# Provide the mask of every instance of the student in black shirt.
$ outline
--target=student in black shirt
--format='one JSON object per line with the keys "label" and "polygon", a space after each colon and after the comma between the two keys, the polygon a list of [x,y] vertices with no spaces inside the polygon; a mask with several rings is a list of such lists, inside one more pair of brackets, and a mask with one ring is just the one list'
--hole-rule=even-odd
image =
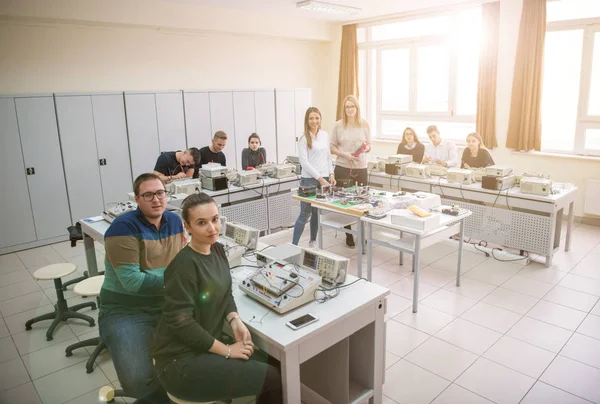
{"label": "student in black shirt", "polygon": [[194,172],[194,168],[200,161],[200,152],[195,146],[184,151],[170,152],[164,152],[159,156],[155,165],[154,172],[163,182],[167,182],[173,179],[178,179],[192,176]]}
{"label": "student in black shirt", "polygon": [[198,178],[199,174],[199,168],[203,165],[209,163],[218,163],[222,165],[222,166],[226,166],[226,155],[221,151],[225,148],[227,141],[227,134],[223,131],[217,131],[214,135],[211,144],[200,149],[200,161],[198,165],[196,165],[193,175],[194,178]]}
{"label": "student in black shirt", "polygon": [[249,167],[255,168],[258,166],[266,163],[266,151],[261,145],[260,137],[256,133],[252,133],[248,139],[248,148],[244,148],[242,152],[242,169],[245,170]]}
{"label": "student in black shirt", "polygon": [[461,168],[482,168],[493,165],[495,164],[493,159],[489,152],[484,145],[481,136],[477,133],[473,132],[467,136],[467,147],[463,151]]}
{"label": "student in black shirt", "polygon": [[[152,354],[159,381],[168,393],[182,400],[193,401],[222,401],[257,394],[256,404],[270,403],[275,404],[282,403],[282,384],[279,370],[274,366],[266,363],[268,358],[255,354],[251,335],[238,314],[232,291],[232,281],[229,264],[223,246],[217,242],[221,226],[218,208],[214,200],[204,193],[190,195],[184,200],[182,206],[182,216],[185,228],[191,236],[191,242],[178,253],[165,270],[164,277],[165,287],[163,313],[158,325]],[[220,341],[224,321],[229,322],[236,342],[230,345]]]}
{"label": "student in black shirt", "polygon": [[412,155],[413,157],[413,162],[421,164],[424,154],[424,145],[420,142],[416,133],[413,128],[407,127],[403,133],[402,140],[397,149],[397,154]]}

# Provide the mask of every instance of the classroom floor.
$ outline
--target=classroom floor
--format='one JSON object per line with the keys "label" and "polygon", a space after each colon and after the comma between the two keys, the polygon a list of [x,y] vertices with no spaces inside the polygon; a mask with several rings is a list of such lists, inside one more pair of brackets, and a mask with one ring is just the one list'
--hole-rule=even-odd
{"label": "classroom floor", "polygon": [[[412,280],[410,256],[400,267],[396,252],[378,247],[374,249],[373,281],[390,289],[387,312],[386,375],[384,404],[464,404],[487,403],[559,404],[600,403],[600,253],[600,227],[575,225],[570,253],[561,251],[556,254],[552,268],[545,268],[542,262],[502,262],[486,257],[469,245],[464,250],[462,287],[455,287],[455,274],[457,241],[449,240],[426,249],[422,255],[419,313],[414,315],[411,310]],[[83,245],[79,244],[73,248],[67,242],[0,256],[0,403],[39,404],[96,404],[98,387],[110,384],[119,386],[109,353],[101,355],[94,373],[87,375],[84,366],[90,352],[80,348],[68,359],[64,354],[65,347],[77,341],[96,336],[98,328],[73,320],[57,328],[53,342],[44,340],[48,322],[36,323],[31,331],[25,331],[24,321],[52,310],[52,302],[56,300],[52,281],[35,281],[31,274],[39,267],[52,263],[69,261],[77,265],[79,275],[86,267]],[[351,258],[351,266],[356,268],[356,251],[344,246],[344,235],[330,231],[324,235],[324,245],[328,250]],[[270,235],[262,240],[271,244],[291,242],[291,229]],[[66,296],[70,304],[80,303],[82,299],[69,291]],[[97,244],[99,263],[103,260],[103,247]],[[236,400],[236,404],[253,402],[252,398]],[[307,244],[308,227],[300,244]],[[85,313],[97,318],[97,312],[86,309]],[[383,231],[378,237],[396,237]]]}

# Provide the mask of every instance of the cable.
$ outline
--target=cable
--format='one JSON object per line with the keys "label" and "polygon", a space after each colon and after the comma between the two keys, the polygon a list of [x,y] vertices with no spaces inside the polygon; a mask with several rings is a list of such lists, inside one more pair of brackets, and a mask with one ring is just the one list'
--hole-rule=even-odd
{"label": "cable", "polygon": [[[265,314],[261,317],[259,321],[257,321],[255,320],[256,316],[253,315],[249,322],[253,322],[260,323],[262,326],[262,322],[264,319],[272,310],[269,308]],[[275,307],[274,305],[273,307]]]}
{"label": "cable", "polygon": [[[321,285],[318,289],[313,292],[313,296],[315,300],[319,303],[324,303],[328,300],[332,299],[336,297],[341,293],[341,289],[351,286],[361,280],[368,281],[366,278],[359,278],[349,284],[342,285],[338,286],[337,285],[329,288],[323,285]],[[323,293],[324,297],[319,298],[316,293]]]}

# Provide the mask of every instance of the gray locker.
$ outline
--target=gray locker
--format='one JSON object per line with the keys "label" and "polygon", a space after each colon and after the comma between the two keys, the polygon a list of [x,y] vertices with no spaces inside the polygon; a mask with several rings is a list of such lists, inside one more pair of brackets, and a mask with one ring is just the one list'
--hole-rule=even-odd
{"label": "gray locker", "polygon": [[71,222],[58,134],[53,96],[41,96],[39,97],[19,97],[15,99],[20,136],[25,166],[34,169],[36,173],[26,176],[27,180],[37,237],[38,240],[67,235],[67,228]]}
{"label": "gray locker", "polygon": [[171,92],[155,93],[157,120],[159,139],[159,148],[161,152],[181,150],[186,150],[186,139],[182,91]]}
{"label": "gray locker", "polygon": [[129,146],[133,179],[143,173],[152,172],[159,154],[159,143],[155,97],[154,93],[125,93],[125,100],[127,127],[129,138]]}
{"label": "gray locker", "polygon": [[91,96],[92,101],[98,158],[104,160],[100,167],[102,190],[105,204],[124,200],[127,194],[133,190],[127,131],[125,117],[123,94],[100,94]]}
{"label": "gray locker", "polygon": [[78,95],[76,96],[55,96],[56,108],[66,181],[71,211],[71,219],[73,223],[87,217],[96,216],[102,212],[104,207],[97,149],[91,95]]}
{"label": "gray locker", "polygon": [[6,247],[36,241],[36,235],[30,200],[25,168],[21,146],[14,99],[10,97],[0,99],[0,177],[3,190],[0,194],[0,228],[0,249]]}
{"label": "gray locker", "polygon": [[212,138],[211,127],[210,105],[208,92],[190,92],[184,91],[185,127],[186,125],[187,147],[194,147],[201,148],[210,144]]}
{"label": "gray locker", "polygon": [[235,143],[236,147],[235,154],[238,166],[241,170],[241,160],[242,150],[248,147],[248,138],[252,133],[256,132],[255,113],[254,91],[233,91],[233,98],[234,123],[235,131]]}
{"label": "gray locker", "polygon": [[277,139],[277,158],[279,163],[282,163],[288,155],[295,155],[297,139],[302,134],[296,132],[295,117],[295,111],[294,90],[278,90],[276,92],[276,105]]}
{"label": "gray locker", "polygon": [[266,90],[264,91],[255,91],[256,132],[261,138],[262,146],[266,149],[268,162],[278,162],[277,149],[276,119],[275,108],[275,99],[274,90]]}
{"label": "gray locker", "polygon": [[233,102],[232,91],[225,91],[221,92],[209,92],[210,105],[211,127],[211,131],[214,135],[215,131],[221,130],[227,133],[228,137],[227,145],[223,151],[226,157],[228,168],[236,168],[241,165],[237,160],[236,152],[235,131],[234,125]]}

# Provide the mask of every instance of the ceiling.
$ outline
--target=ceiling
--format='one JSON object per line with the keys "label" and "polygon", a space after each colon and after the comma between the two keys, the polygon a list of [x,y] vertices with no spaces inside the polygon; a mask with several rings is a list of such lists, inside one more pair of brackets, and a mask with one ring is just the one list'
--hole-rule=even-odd
{"label": "ceiling", "polygon": [[363,9],[356,15],[339,15],[322,12],[306,11],[296,7],[296,0],[161,0],[166,2],[194,4],[200,6],[216,8],[223,8],[264,13],[274,15],[330,21],[353,21],[400,13],[415,10],[454,4],[463,3],[467,0],[322,0],[326,2]]}

